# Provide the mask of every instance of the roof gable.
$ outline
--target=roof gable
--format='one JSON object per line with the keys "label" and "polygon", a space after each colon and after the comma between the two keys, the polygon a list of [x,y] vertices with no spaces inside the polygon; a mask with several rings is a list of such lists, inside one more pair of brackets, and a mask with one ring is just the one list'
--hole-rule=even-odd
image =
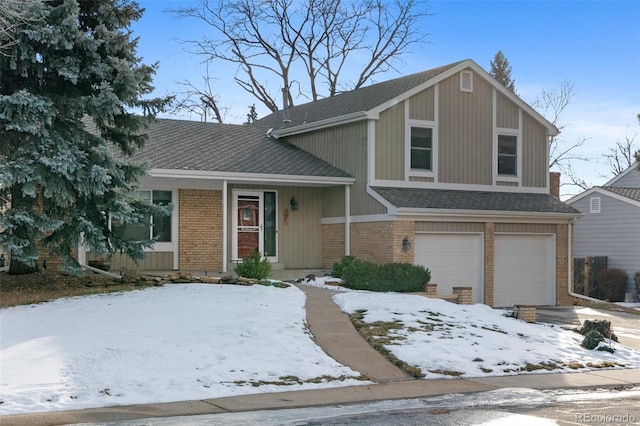
{"label": "roof gable", "polygon": [[640,164],[635,163],[627,169],[620,173],[610,180],[606,182],[603,186],[618,186],[620,183],[624,186],[628,186],[632,184],[634,188],[636,183],[639,188],[640,186]]}
{"label": "roof gable", "polygon": [[566,202],[567,204],[572,205],[586,197],[596,195],[606,196],[640,207],[640,188],[631,188],[607,186],[600,187],[594,187],[584,192],[573,197]]}
{"label": "roof gable", "polygon": [[469,59],[387,81],[375,84],[316,101],[296,106],[290,108],[288,114],[290,122],[286,124],[282,121],[284,116],[282,110],[273,113],[257,121],[258,124],[275,129],[274,134],[279,137],[333,125],[370,118],[377,118],[379,113],[395,104],[404,100],[429,87],[466,69],[471,69],[504,95],[540,122],[547,128],[550,135],[554,135],[559,132],[557,128],[529,105],[494,79],[483,69],[471,59]]}

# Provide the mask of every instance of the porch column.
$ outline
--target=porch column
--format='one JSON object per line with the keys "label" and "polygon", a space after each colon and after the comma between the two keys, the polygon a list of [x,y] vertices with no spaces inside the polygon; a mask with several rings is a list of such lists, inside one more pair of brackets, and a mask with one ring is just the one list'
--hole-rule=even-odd
{"label": "porch column", "polygon": [[350,226],[351,222],[350,211],[350,186],[345,184],[345,256],[350,256]]}
{"label": "porch column", "polygon": [[227,245],[228,235],[227,236],[228,221],[227,214],[228,210],[227,205],[228,201],[227,180],[225,179],[222,184],[222,249],[222,272],[226,273],[228,268],[228,255],[227,251],[228,243]]}

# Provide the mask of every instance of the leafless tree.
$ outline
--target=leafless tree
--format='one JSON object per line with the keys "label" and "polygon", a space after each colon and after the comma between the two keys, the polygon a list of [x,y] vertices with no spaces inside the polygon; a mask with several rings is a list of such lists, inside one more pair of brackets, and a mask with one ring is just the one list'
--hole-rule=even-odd
{"label": "leafless tree", "polygon": [[[579,149],[589,138],[583,137],[573,141],[568,141],[560,134],[549,140],[549,168],[556,167],[569,179],[570,185],[577,186],[585,190],[590,188],[591,184],[587,182],[576,173],[572,165],[574,161],[588,161],[588,158],[579,154]],[[557,87],[548,89],[544,88],[536,100],[532,102],[532,106],[540,113],[548,119],[561,132],[566,126],[561,120],[562,115],[566,108],[574,102],[575,94],[574,83],[567,79],[560,81]]]}
{"label": "leafless tree", "polygon": [[612,176],[616,176],[630,167],[637,161],[634,154],[640,151],[634,151],[634,146],[638,133],[637,133],[631,137],[626,134],[624,141],[616,141],[616,148],[610,148],[608,152],[603,154],[610,167],[610,172]]}
{"label": "leafless tree", "polygon": [[[288,105],[294,106],[294,95],[316,100],[324,96],[332,96],[344,90],[356,89],[371,81],[377,74],[395,69],[403,54],[408,53],[413,46],[426,41],[427,36],[424,18],[430,15],[426,7],[426,0],[363,0],[357,1],[335,0],[201,0],[196,7],[187,7],[173,11],[179,16],[199,19],[210,25],[213,31],[212,36],[199,40],[187,40],[195,53],[204,55],[208,60],[219,60],[238,65],[235,82],[273,112],[278,110],[280,88],[288,89]],[[352,68],[355,64],[358,70],[352,82],[346,76],[347,63]],[[280,87],[271,88],[265,81],[273,81],[275,75]],[[305,81],[297,80],[300,75]]]}
{"label": "leafless tree", "polygon": [[185,112],[199,116],[200,121],[206,122],[212,119],[219,123],[223,123],[223,112],[226,112],[227,108],[219,106],[219,96],[212,88],[212,79],[209,74],[209,65],[207,64],[202,88],[198,87],[189,81],[178,82],[178,84],[187,88],[187,90],[175,95],[176,100],[172,111],[175,114]]}

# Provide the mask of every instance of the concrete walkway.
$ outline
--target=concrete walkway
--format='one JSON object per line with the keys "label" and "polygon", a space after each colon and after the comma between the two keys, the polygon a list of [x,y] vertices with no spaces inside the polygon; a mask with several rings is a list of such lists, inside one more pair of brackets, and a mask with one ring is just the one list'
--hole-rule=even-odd
{"label": "concrete walkway", "polygon": [[307,294],[307,322],[317,342],[327,353],[338,361],[369,377],[376,384],[302,391],[259,394],[191,401],[127,406],[108,407],[82,410],[21,415],[0,416],[0,425],[5,426],[45,426],[81,423],[99,423],[152,418],[241,412],[271,409],[283,409],[426,397],[448,394],[477,392],[505,388],[520,387],[538,389],[605,388],[629,388],[640,385],[640,369],[606,370],[578,373],[536,374],[513,376],[460,379],[418,380],[411,378],[372,349],[359,335],[348,318],[331,299],[335,291],[300,285],[301,290]]}
{"label": "concrete walkway", "polygon": [[376,383],[403,380],[410,380],[411,376],[392,364],[361,337],[352,324],[348,315],[341,311],[339,307],[333,302],[332,297],[336,292],[326,289],[303,285],[297,286],[307,295],[306,305],[307,323],[318,345],[330,356],[339,362],[368,377]]}

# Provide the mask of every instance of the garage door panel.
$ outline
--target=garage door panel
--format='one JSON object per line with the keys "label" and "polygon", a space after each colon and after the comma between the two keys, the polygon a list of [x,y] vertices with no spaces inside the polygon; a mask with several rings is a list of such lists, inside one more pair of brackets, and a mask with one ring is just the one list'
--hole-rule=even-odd
{"label": "garage door panel", "polygon": [[499,307],[512,306],[518,304],[551,305],[555,303],[555,244],[553,235],[496,235],[494,250],[494,306]]}
{"label": "garage door panel", "polygon": [[452,288],[458,286],[469,286],[473,288],[473,297],[474,303],[482,303],[482,253],[481,236],[477,234],[416,234],[415,239],[415,263],[424,266],[431,271],[431,282],[438,284],[438,292],[442,294],[452,293]]}

